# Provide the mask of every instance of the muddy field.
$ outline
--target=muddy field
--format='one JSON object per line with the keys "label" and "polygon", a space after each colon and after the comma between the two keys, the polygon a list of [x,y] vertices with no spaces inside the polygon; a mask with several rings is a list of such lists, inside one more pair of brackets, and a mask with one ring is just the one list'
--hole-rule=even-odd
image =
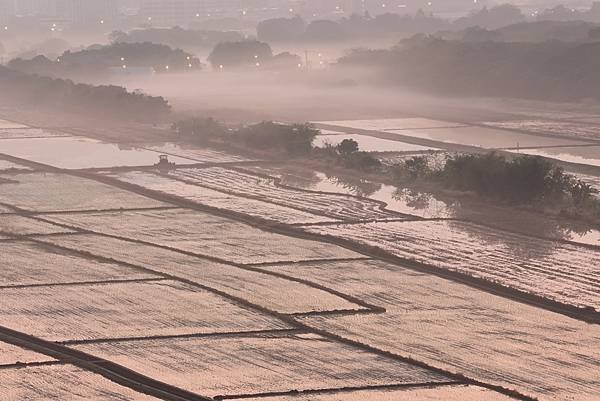
{"label": "muddy field", "polygon": [[158,399],[140,393],[112,382],[99,375],[68,365],[57,365],[55,366],[48,366],[30,367],[18,369],[0,369],[0,392],[5,400],[22,400],[35,401],[58,400],[81,401],[93,400],[112,401],[158,401]]}
{"label": "muddy field", "polygon": [[143,279],[153,277],[153,275],[125,266],[114,263],[102,262],[28,241],[15,241],[11,242],[0,243],[0,251],[3,257],[2,261],[3,267],[0,273],[0,287],[8,287],[62,283],[66,280],[73,282],[109,281],[128,279]]}
{"label": "muddy field", "polygon": [[6,343],[0,342],[0,373],[5,368],[9,366],[19,364],[36,363],[52,361],[53,359],[44,355],[40,354]]}
{"label": "muddy field", "polygon": [[68,233],[73,232],[73,230],[61,227],[57,225],[36,220],[35,219],[16,215],[4,214],[0,220],[0,233],[3,233],[15,235],[44,235],[60,233]]}
{"label": "muddy field", "polygon": [[350,393],[338,392],[322,392],[289,396],[277,396],[261,398],[249,398],[250,401],[356,401],[368,400],[373,401],[445,401],[508,401],[512,398],[479,387],[471,386],[465,386],[450,385],[446,386],[437,386],[433,388],[373,390],[362,390]]}
{"label": "muddy field", "polygon": [[209,214],[186,210],[161,210],[159,211],[134,211],[76,214],[51,215],[47,217],[51,221],[115,236],[120,236],[202,255],[209,255],[232,262],[245,263],[262,263],[282,261],[292,261],[318,259],[330,259],[355,257],[356,253],[345,249],[315,241],[302,240],[272,233]]}
{"label": "muddy field", "polygon": [[2,184],[2,191],[0,191],[0,201],[26,210],[40,212],[90,210],[116,209],[133,207],[138,208],[148,208],[166,206],[164,203],[91,180],[64,174],[37,172],[38,173],[17,174],[7,175],[6,178],[11,179],[11,183]]}
{"label": "muddy field", "polygon": [[400,384],[446,382],[449,378],[413,366],[375,355],[311,334],[260,336],[252,337],[177,339],[88,344],[74,347],[122,364],[151,377],[160,378],[187,390],[213,397],[221,395],[234,396],[286,391],[291,388],[298,390],[369,386],[393,383]]}
{"label": "muddy field", "polygon": [[402,355],[425,360],[432,365],[456,372],[461,372],[485,382],[495,382],[545,400],[570,400],[569,394],[578,394],[577,400],[593,401],[600,395],[600,385],[596,372],[600,366],[600,328],[530,306],[479,291],[473,288],[378,261],[354,261],[296,265],[273,265],[266,269],[319,283],[385,308],[387,313],[372,315],[336,316],[318,316],[302,318],[302,321],[316,327]]}
{"label": "muddy field", "polygon": [[0,288],[3,308],[0,312],[0,324],[15,330],[28,333],[50,341],[91,340],[106,338],[123,338],[247,331],[288,328],[285,323],[237,305],[212,293],[187,285],[172,281],[159,280],[119,283],[85,284],[69,286],[41,286],[21,288]]}

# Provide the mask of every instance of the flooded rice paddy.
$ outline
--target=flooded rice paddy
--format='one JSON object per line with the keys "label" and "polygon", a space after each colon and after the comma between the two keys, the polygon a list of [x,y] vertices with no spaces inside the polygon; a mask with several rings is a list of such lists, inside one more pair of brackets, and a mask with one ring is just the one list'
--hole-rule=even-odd
{"label": "flooded rice paddy", "polygon": [[591,140],[596,141],[600,140],[600,131],[598,126],[594,124],[587,124],[583,121],[581,122],[546,120],[519,120],[515,121],[487,122],[483,124],[501,128],[511,129],[543,134],[553,134],[565,137],[571,137],[580,140]]}
{"label": "flooded rice paddy", "polygon": [[396,133],[413,137],[432,140],[447,143],[471,146],[490,149],[514,148],[538,146],[563,146],[577,144],[581,143],[572,140],[538,136],[482,127],[460,127],[456,128],[432,129],[427,130],[393,131],[391,130],[386,132]]}
{"label": "flooded rice paddy", "polygon": [[[67,137],[70,137],[71,135],[64,133],[56,131],[50,131],[42,129],[34,128],[22,128],[2,129],[0,126],[0,140],[5,139],[14,139],[37,138]],[[0,150],[2,149],[0,146]]]}
{"label": "flooded rice paddy", "polygon": [[328,222],[337,221],[334,219],[316,215],[300,210],[259,200],[233,195],[227,192],[219,191],[191,183],[176,180],[170,177],[156,174],[152,172],[131,171],[116,173],[106,173],[107,176],[154,191],[183,198],[207,206],[227,210],[281,223],[292,224]]}
{"label": "flooded rice paddy", "polygon": [[[12,139],[2,140],[0,152],[16,157],[64,169],[76,169],[99,168],[126,166],[148,166],[157,163],[160,152],[137,148],[129,146],[106,143],[84,137],[68,137],[66,138],[46,138]],[[170,157],[171,161],[180,164],[193,164],[195,160],[179,157]]]}
{"label": "flooded rice paddy", "polygon": [[[557,229],[555,223],[526,212],[472,209],[471,204],[441,200],[432,195],[349,177],[338,177],[312,170],[286,169],[285,164],[246,163],[249,159],[215,150],[161,143],[132,148],[80,138],[0,139],[0,152],[67,169],[93,168],[97,171],[55,173],[20,171],[20,165],[0,160],[0,214],[0,229],[0,254],[6,258],[0,277],[0,325],[114,362],[122,367],[206,397],[320,401],[506,401],[513,399],[458,378],[453,372],[492,386],[501,386],[546,401],[600,400],[600,327],[493,293],[487,283],[477,288],[374,259],[352,250],[364,245],[376,246],[400,257],[479,278],[570,305],[600,309],[598,268],[600,253],[594,248],[535,238],[543,235],[596,244],[598,231]],[[36,366],[53,359],[0,342],[0,393],[16,400],[71,400],[144,401],[153,399],[67,364]],[[552,143],[571,144],[575,141],[452,124],[441,121],[412,118],[348,123],[366,130],[397,130],[398,135],[438,135],[435,140],[499,147],[521,138],[536,138],[535,148]],[[346,249],[334,244],[273,233],[286,225],[354,242]],[[181,167],[167,174],[142,168],[113,169],[120,166],[150,166],[163,153],[179,164],[208,163],[204,168]],[[521,223],[526,236],[458,221],[415,221],[415,217],[491,221],[509,230]],[[349,136],[341,131],[324,133],[339,139]],[[360,140],[384,144],[367,134]],[[32,239],[16,239],[8,235],[33,235]],[[28,144],[18,151],[16,141]],[[425,365],[408,363],[408,357]]]}
{"label": "flooded rice paddy", "polygon": [[344,134],[340,135],[318,135],[312,145],[319,147],[323,147],[327,144],[334,146],[336,146],[346,139],[350,139],[357,142],[361,151],[374,152],[420,152],[432,150],[438,150],[437,148],[421,146],[402,142],[383,139],[365,135],[349,134]]}
{"label": "flooded rice paddy", "polygon": [[565,162],[600,167],[600,145],[598,146],[561,147],[538,149],[523,149],[519,150],[519,153],[528,155],[541,156]]}
{"label": "flooded rice paddy", "polygon": [[437,128],[460,127],[464,126],[466,124],[422,118],[391,118],[389,119],[353,120],[335,121],[324,121],[320,123],[331,125],[358,129],[383,131],[394,130],[430,129]]}
{"label": "flooded rice paddy", "polygon": [[521,235],[498,231],[466,223],[447,221],[422,221],[418,222],[373,223],[354,225],[342,225],[323,227],[307,227],[308,231],[352,240],[382,249],[396,256],[485,279],[509,287],[579,307],[588,307],[600,312],[600,253],[594,250],[563,243],[531,238]]}
{"label": "flooded rice paddy", "polygon": [[305,192],[297,189],[278,186],[275,180],[270,177],[262,177],[234,170],[217,167],[212,168],[203,168],[179,169],[169,174],[178,179],[195,184],[241,196],[244,196],[306,211],[318,215],[332,218],[362,220],[374,220],[390,218],[397,218],[402,216],[391,214],[383,209],[384,205],[372,200],[334,194]]}
{"label": "flooded rice paddy", "polygon": [[[376,131],[397,134],[401,137],[411,137],[443,143],[454,144],[492,149],[550,146],[563,146],[583,144],[586,138],[565,139],[547,136],[535,135],[513,131],[445,122],[434,122],[425,119],[422,124],[393,119],[388,120],[346,121],[334,121],[322,122],[328,126],[339,127],[339,131],[345,128],[364,130],[367,136],[369,131]],[[504,128],[500,124],[498,128]]]}

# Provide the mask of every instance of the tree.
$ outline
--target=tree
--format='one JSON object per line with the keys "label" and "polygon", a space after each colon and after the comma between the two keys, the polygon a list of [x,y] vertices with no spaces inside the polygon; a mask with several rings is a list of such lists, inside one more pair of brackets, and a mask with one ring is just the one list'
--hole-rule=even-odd
{"label": "tree", "polygon": [[257,36],[259,40],[269,42],[280,42],[291,41],[299,39],[305,31],[306,25],[303,19],[298,16],[291,18],[278,18],[266,20],[259,23],[257,27]]}
{"label": "tree", "polygon": [[347,156],[351,154],[359,151],[359,146],[358,142],[352,139],[345,139],[337,145],[336,150],[342,155]]}
{"label": "tree", "polygon": [[337,41],[345,39],[345,34],[340,24],[334,21],[326,20],[317,20],[310,23],[307,27],[304,36],[306,40],[319,42],[320,41]]}
{"label": "tree", "polygon": [[273,55],[271,47],[266,43],[253,40],[233,42],[226,42],[220,43],[213,49],[208,58],[209,61],[213,67],[218,69],[223,68],[233,68],[260,64],[271,59]]}

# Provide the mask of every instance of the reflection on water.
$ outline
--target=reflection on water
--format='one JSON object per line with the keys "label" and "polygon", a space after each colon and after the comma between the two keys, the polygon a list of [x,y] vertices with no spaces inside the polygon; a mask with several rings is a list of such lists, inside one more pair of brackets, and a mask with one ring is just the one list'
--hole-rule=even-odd
{"label": "reflection on water", "polygon": [[[471,221],[509,231],[539,237],[564,240],[590,245],[600,246],[600,231],[585,224],[576,224],[524,210],[492,205],[486,202],[470,198],[459,198],[449,195],[434,194],[409,188],[400,188],[350,176],[342,176],[306,169],[292,169],[285,167],[251,167],[254,171],[280,178],[282,184],[292,187],[316,191],[331,192],[366,197],[387,203],[388,210],[425,218],[450,218]],[[512,251],[525,256],[530,250],[517,247]]]}
{"label": "reflection on water", "polygon": [[465,126],[462,124],[451,122],[427,119],[423,118],[394,118],[390,119],[353,120],[335,121],[323,121],[324,124],[360,129],[371,130],[391,130],[414,129],[423,129],[453,127]]}
{"label": "reflection on water", "polygon": [[419,152],[431,150],[437,150],[436,148],[410,144],[403,142],[383,139],[365,135],[347,134],[337,134],[333,135],[320,135],[315,138],[314,145],[318,147],[322,147],[327,143],[336,146],[345,139],[352,139],[358,143],[360,150],[371,152]]}
{"label": "reflection on water", "polygon": [[[159,152],[97,141],[92,139],[80,137],[59,137],[53,138],[7,139],[0,141],[0,152],[16,157],[60,168],[71,169],[98,168],[105,168],[121,166],[147,166],[155,164],[158,160]],[[170,157],[171,161],[180,164],[194,163],[188,159],[177,157]]]}
{"label": "reflection on water", "polygon": [[423,130],[389,130],[388,132],[425,139],[433,140],[441,142],[472,146],[492,149],[525,147],[548,146],[565,146],[581,143],[576,141],[549,137],[545,137],[519,133],[496,129],[480,127],[460,127],[456,128],[431,129]]}
{"label": "reflection on water", "polygon": [[387,203],[387,209],[393,211],[425,218],[438,218],[453,217],[453,208],[457,205],[451,205],[438,199],[432,194],[398,188],[394,186],[379,183],[350,176],[335,175],[314,171],[307,172],[301,171],[288,172],[284,170],[280,170],[277,175],[281,178],[281,184],[316,191],[339,193],[365,197]]}
{"label": "reflection on water", "polygon": [[600,146],[587,146],[583,147],[566,147],[542,149],[525,149],[520,151],[520,153],[525,154],[545,157],[560,160],[566,162],[589,165],[596,166],[600,166]]}

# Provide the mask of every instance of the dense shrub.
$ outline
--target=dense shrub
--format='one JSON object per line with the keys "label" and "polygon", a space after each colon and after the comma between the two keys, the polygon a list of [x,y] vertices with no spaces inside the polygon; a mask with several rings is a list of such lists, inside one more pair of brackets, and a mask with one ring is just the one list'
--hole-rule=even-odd
{"label": "dense shrub", "polygon": [[430,168],[426,157],[415,157],[393,167],[392,171],[396,179],[409,179],[425,178],[434,180],[448,188],[464,191],[471,191],[484,196],[514,203],[523,204],[539,202],[560,203],[568,203],[576,206],[580,206],[589,201],[595,192],[592,187],[568,174],[548,160],[537,156],[521,156],[509,159],[497,153],[493,152],[486,154],[462,154],[449,157],[442,168],[435,170]]}
{"label": "dense shrub", "polygon": [[312,142],[319,132],[309,124],[296,124],[290,125],[271,122],[263,122],[233,130],[229,130],[222,124],[211,118],[205,119],[192,118],[173,124],[173,128],[178,134],[191,140],[203,143],[217,142],[264,151],[283,152],[292,155],[306,155],[312,151]]}

